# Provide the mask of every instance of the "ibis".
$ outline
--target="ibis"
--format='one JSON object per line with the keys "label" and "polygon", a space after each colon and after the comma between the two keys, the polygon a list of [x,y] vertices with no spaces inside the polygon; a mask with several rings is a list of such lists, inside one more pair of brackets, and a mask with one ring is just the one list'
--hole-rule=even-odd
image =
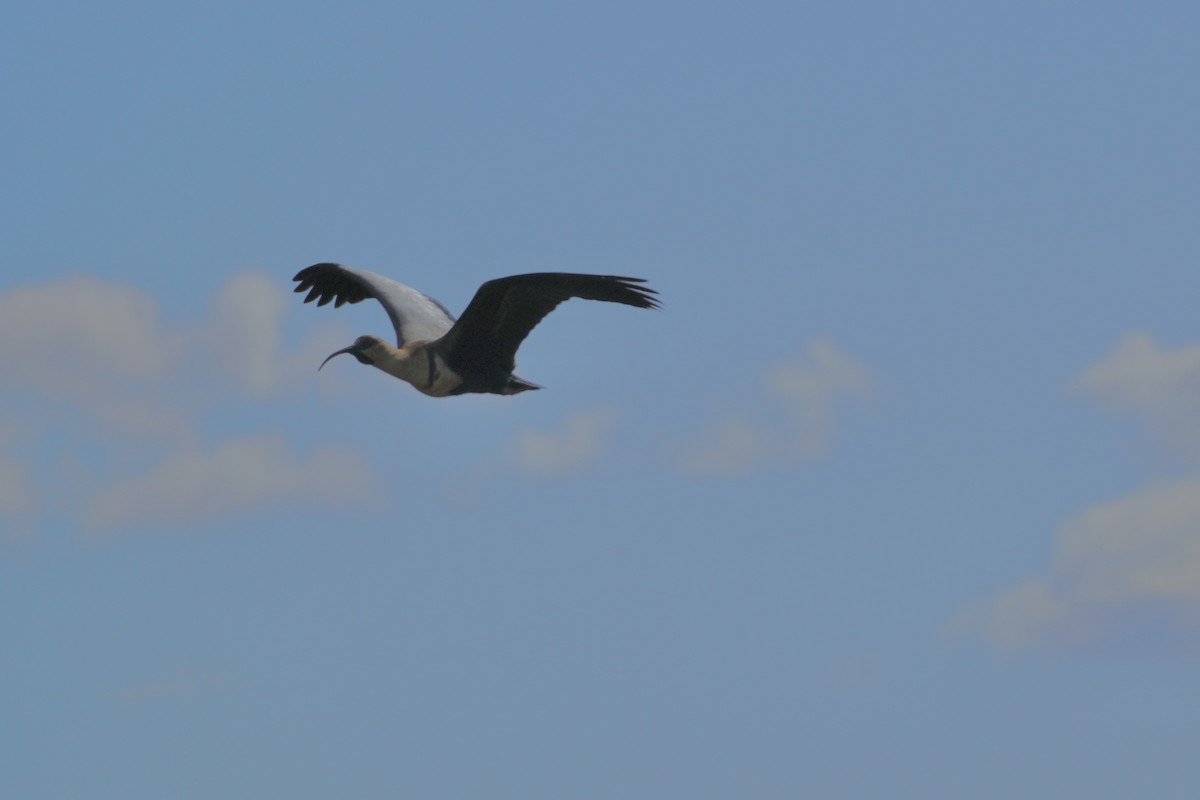
{"label": "ibis", "polygon": [[407,382],[426,395],[440,397],[470,393],[515,394],[540,387],[514,375],[516,351],[533,328],[562,302],[575,297],[651,309],[660,307],[654,290],[644,286],[644,279],[614,276],[566,273],[533,273],[500,278],[483,282],[458,320],[443,305],[415,289],[381,275],[335,263],[317,263],[295,274],[295,292],[309,292],[303,302],[317,301],[319,307],[333,301],[336,307],[373,297],[384,307],[395,329],[396,346],[370,335],[359,336],[352,345],[330,354],[321,365],[343,353]]}

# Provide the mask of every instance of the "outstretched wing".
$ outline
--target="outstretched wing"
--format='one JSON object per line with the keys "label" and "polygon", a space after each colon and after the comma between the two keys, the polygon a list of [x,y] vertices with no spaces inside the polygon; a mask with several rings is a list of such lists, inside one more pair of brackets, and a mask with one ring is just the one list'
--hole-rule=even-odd
{"label": "outstretched wing", "polygon": [[482,285],[460,318],[438,346],[447,363],[462,375],[472,370],[498,364],[510,372],[515,366],[515,353],[526,336],[541,320],[561,303],[573,297],[625,304],[641,308],[659,308],[654,290],[641,286],[643,279],[623,277],[564,273],[532,273],[491,280]]}
{"label": "outstretched wing", "polygon": [[378,274],[333,263],[317,263],[302,270],[292,279],[298,282],[294,292],[310,291],[304,303],[316,300],[319,307],[333,300],[336,308],[346,303],[357,303],[367,298],[373,298],[379,301],[386,311],[395,329],[398,347],[414,341],[431,341],[441,338],[455,323],[454,317],[437,301],[410,287]]}

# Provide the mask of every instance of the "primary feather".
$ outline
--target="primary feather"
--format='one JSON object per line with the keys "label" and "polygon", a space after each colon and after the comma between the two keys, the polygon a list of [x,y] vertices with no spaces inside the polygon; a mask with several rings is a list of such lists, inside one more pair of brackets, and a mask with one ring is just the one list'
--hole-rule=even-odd
{"label": "primary feather", "polygon": [[348,303],[353,304],[368,298],[377,299],[386,311],[394,327],[398,346],[417,341],[432,341],[441,337],[453,326],[455,319],[440,303],[415,289],[379,274],[334,263],[318,263],[302,270],[292,279],[298,282],[294,292],[309,292],[303,302],[316,300],[319,307],[333,300],[336,308]]}

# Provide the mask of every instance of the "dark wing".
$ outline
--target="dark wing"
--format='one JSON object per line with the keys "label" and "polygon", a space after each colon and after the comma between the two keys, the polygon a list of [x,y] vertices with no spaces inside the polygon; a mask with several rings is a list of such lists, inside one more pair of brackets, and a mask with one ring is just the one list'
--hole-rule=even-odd
{"label": "dark wing", "polygon": [[623,277],[565,273],[534,273],[491,280],[481,286],[464,312],[438,346],[448,364],[461,374],[498,365],[510,372],[515,368],[515,353],[526,336],[541,320],[561,303],[573,297],[625,304],[640,308],[659,308],[654,290],[641,286],[643,279]]}
{"label": "dark wing", "polygon": [[302,270],[292,279],[298,282],[294,292],[309,291],[305,303],[316,299],[319,307],[333,300],[336,307],[370,298],[378,300],[385,309],[395,328],[398,347],[413,341],[432,341],[440,338],[454,325],[454,317],[435,300],[410,287],[378,274],[333,263],[318,263]]}

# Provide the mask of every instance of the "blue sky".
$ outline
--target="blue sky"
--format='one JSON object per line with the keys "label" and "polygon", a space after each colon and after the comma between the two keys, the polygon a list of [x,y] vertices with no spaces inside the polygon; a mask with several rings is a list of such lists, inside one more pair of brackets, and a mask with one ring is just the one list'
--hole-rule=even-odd
{"label": "blue sky", "polygon": [[[1200,652],[1200,333],[1196,311],[1200,158],[1195,5],[1182,3],[642,3],[574,4],[211,3],[204,5],[12,4],[2,14],[0,236],[0,753],[12,797],[840,798],[1191,797],[1200,779],[1196,665]],[[542,323],[519,352],[519,374],[547,388],[515,397],[429,398],[348,358],[315,367],[358,334],[389,332],[379,307],[312,308],[288,291],[297,269],[327,259],[383,272],[461,310],[484,279],[550,269],[644,276],[663,296],[660,313],[573,300]]]}

